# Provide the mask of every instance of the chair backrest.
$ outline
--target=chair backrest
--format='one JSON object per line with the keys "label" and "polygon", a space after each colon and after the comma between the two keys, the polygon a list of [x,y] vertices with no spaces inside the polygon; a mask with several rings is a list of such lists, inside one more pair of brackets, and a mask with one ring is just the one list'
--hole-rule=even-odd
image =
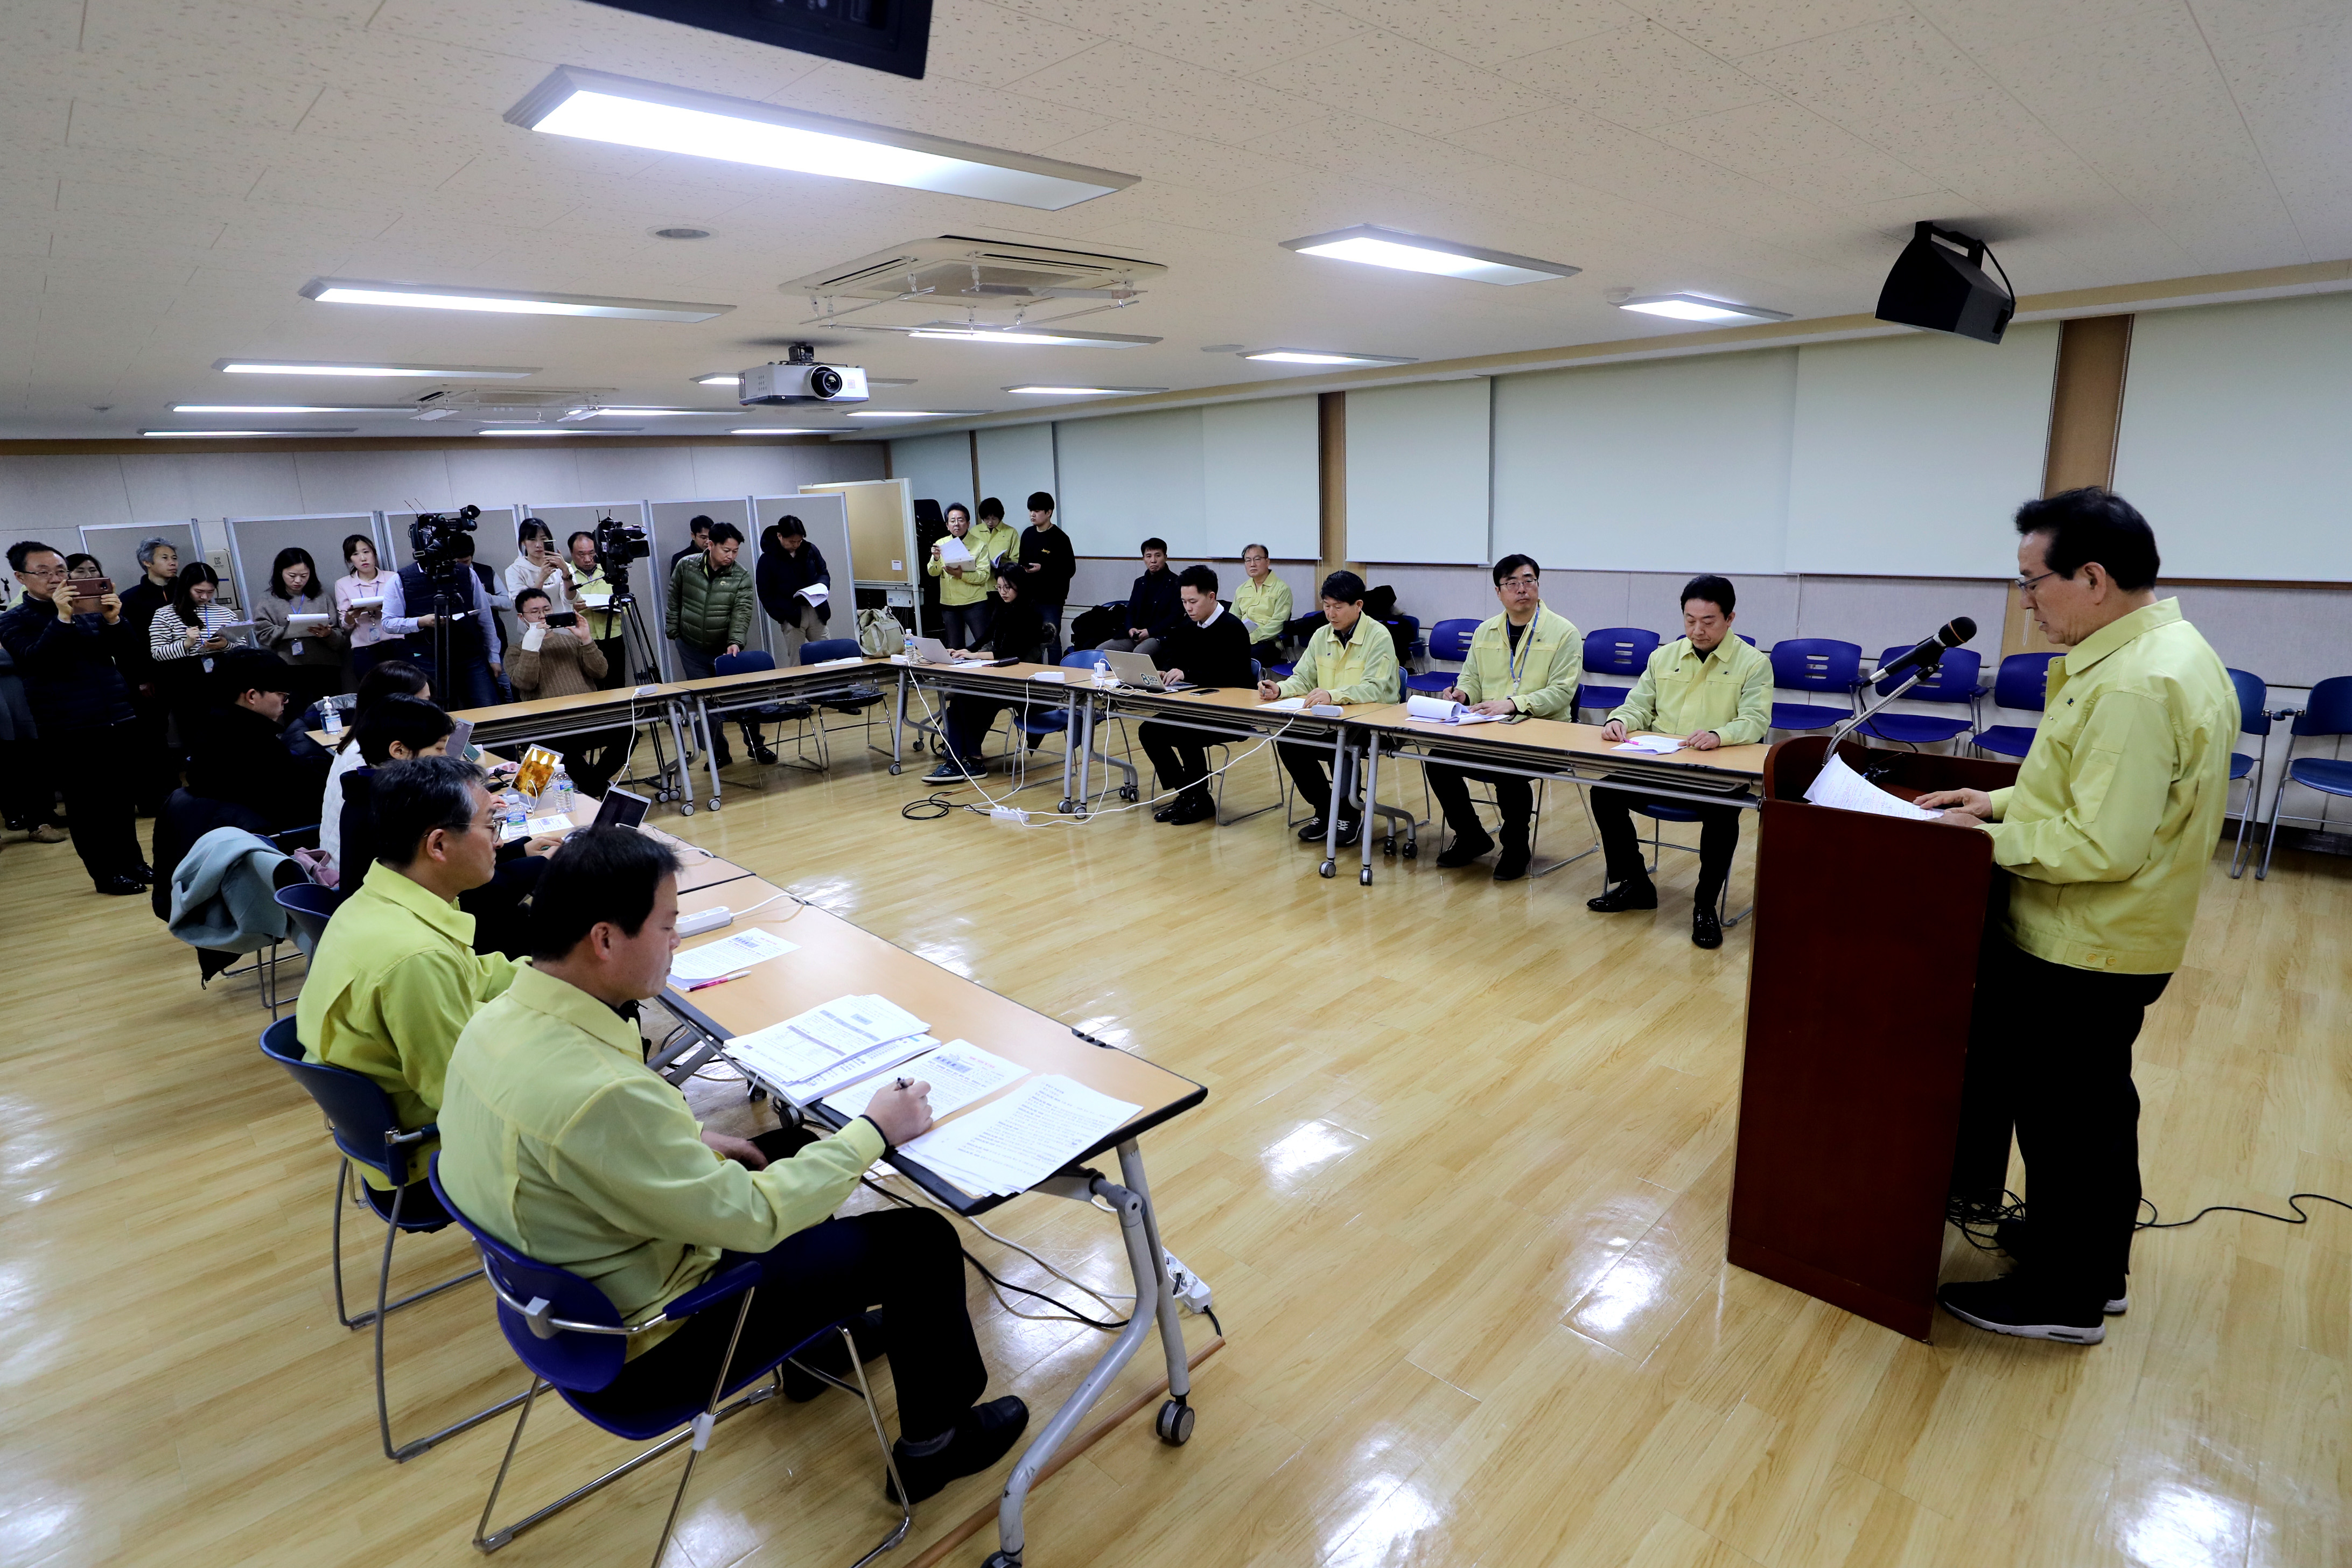
{"label": "chair backrest", "polygon": [[[1972,650],[1962,648],[1947,650],[1935,675],[1913,687],[1904,697],[1910,700],[1950,702],[1969,701],[1976,693],[1981,667],[1980,656]],[[1885,648],[1879,661],[1882,668],[1910,651],[1908,644]],[[1876,682],[1876,689],[1882,695],[1900,683],[1906,676],[1900,673],[1891,679]]]}
{"label": "chair backrest", "polygon": [[1471,640],[1481,622],[1468,618],[1449,618],[1437,621],[1429,633],[1428,648],[1430,658],[1458,662],[1466,659]]}
{"label": "chair backrest", "polygon": [[437,1154],[429,1173],[435,1195],[476,1243],[486,1272],[496,1287],[498,1319],[509,1345],[530,1371],[558,1388],[584,1393],[609,1387],[625,1362],[627,1339],[619,1334],[592,1334],[554,1330],[542,1339],[530,1319],[508,1304],[508,1299],[529,1305],[542,1299],[551,1318],[617,1328],[623,1325],[616,1310],[599,1287],[567,1269],[530,1258],[485,1231],[455,1204],[439,1180]]}
{"label": "chair backrest", "polygon": [[1092,669],[1099,666],[1107,666],[1108,662],[1096,649],[1072,649],[1063,655],[1059,662],[1061,667],[1066,668]]}
{"label": "chair backrest", "polygon": [[737,654],[719,656],[712,665],[717,675],[725,676],[751,672],[772,671],[777,668],[772,655],[763,649],[748,649]]}
{"label": "chair backrest", "polygon": [[1808,638],[1782,640],[1769,654],[1776,688],[1847,693],[1858,682],[1862,650],[1858,645],[1832,639]]}
{"label": "chair backrest", "polygon": [[[290,1016],[275,1021],[259,1037],[262,1053],[286,1069],[316,1102],[326,1116],[337,1148],[353,1160],[374,1170],[397,1186],[414,1181],[406,1152],[387,1149],[386,1136],[402,1131],[389,1097],[373,1079],[350,1069],[306,1059],[296,1032],[296,1019]],[[392,1166],[395,1156],[401,1168]]]}
{"label": "chair backrest", "polygon": [[2325,679],[2313,688],[2303,712],[2293,723],[2292,733],[2298,736],[2352,734],[2352,675]]}
{"label": "chair backrest", "polygon": [[803,665],[820,663],[836,659],[860,657],[862,650],[855,638],[832,638],[804,641],[799,649],[798,662]]}
{"label": "chair backrest", "polygon": [[1657,634],[1642,628],[1614,627],[1595,630],[1585,635],[1582,664],[1586,675],[1609,674],[1640,676],[1663,640]]}
{"label": "chair backrest", "polygon": [[1252,678],[1254,682],[1262,682],[1265,678],[1264,665],[1256,658],[1251,658]]}
{"label": "chair backrest", "polygon": [[322,937],[340,900],[337,892],[320,885],[305,880],[295,885],[277,889],[274,899],[314,946]]}
{"label": "chair backrest", "polygon": [[2045,708],[2049,665],[2064,655],[2057,652],[2040,652],[2006,656],[1996,672],[1992,699],[1995,705],[2002,709],[2040,711]]}
{"label": "chair backrest", "polygon": [[2236,691],[2241,710],[2241,733],[2266,735],[2271,725],[2267,709],[2267,684],[2251,673],[2232,668],[2228,670]]}

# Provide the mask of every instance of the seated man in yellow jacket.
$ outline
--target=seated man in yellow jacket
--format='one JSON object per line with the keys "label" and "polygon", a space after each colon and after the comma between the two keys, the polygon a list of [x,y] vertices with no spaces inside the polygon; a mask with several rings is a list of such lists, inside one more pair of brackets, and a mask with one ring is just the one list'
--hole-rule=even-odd
{"label": "seated man in yellow jacket", "polygon": [[946,1216],[927,1208],[891,1207],[832,1218],[870,1163],[930,1126],[927,1084],[901,1079],[877,1091],[866,1112],[837,1133],[772,1160],[751,1142],[703,1131],[679,1091],[646,1064],[635,1007],[664,990],[677,937],[677,860],[664,844],[626,828],[576,835],[552,857],[533,906],[532,960],[465,1031],[448,1065],[438,1177],[467,1218],[529,1257],[583,1274],[604,1293],[625,1323],[641,1324],[719,1268],[751,1260],[763,1271],[738,1338],[738,1300],[630,1337],[624,1369],[589,1402],[614,1416],[639,1413],[713,1386],[727,1356],[758,1362],[879,1303],[884,1317],[854,1325],[891,1360],[901,1422],[893,1460],[915,1500],[1001,1459],[1026,1426],[1026,1406],[1016,1397],[975,1405],[988,1377],[966,1307],[961,1242]]}
{"label": "seated man in yellow jacket", "polygon": [[[1685,636],[1656,649],[1625,703],[1612,711],[1602,736],[1614,742],[1639,730],[1674,736],[1696,751],[1761,741],[1769,731],[1772,669],[1768,658],[1731,632],[1737,608],[1735,586],[1720,575],[1704,574],[1689,581],[1681,596]],[[1587,903],[1599,912],[1656,909],[1658,901],[1628,809],[1640,794],[1595,787],[1589,801],[1603,845],[1609,889]],[[1692,941],[1703,949],[1719,948],[1722,941],[1719,904],[1739,835],[1739,807],[1700,805],[1701,845]]]}
{"label": "seated man in yellow jacket", "polygon": [[[1455,683],[1444,695],[1482,713],[1573,719],[1581,676],[1581,638],[1575,626],[1540,604],[1540,567],[1531,557],[1515,552],[1496,563],[1493,576],[1503,611],[1478,626]],[[1453,843],[1436,858],[1439,868],[1465,867],[1495,848],[1468,796],[1468,780],[1491,783],[1501,816],[1502,849],[1492,879],[1504,882],[1525,878],[1530,863],[1529,833],[1533,805],[1533,785],[1523,776],[1434,761],[1424,765],[1427,781],[1453,832]]]}
{"label": "seated man in yellow jacket", "polygon": [[2131,1052],[2145,1015],[2179,966],[2228,805],[2230,752],[2242,715],[2226,666],[2171,599],[2155,596],[2159,554],[2147,521],[2123,499],[2092,487],[2027,503],[2016,514],[2021,590],[2039,628],[2069,653],[2050,667],[2044,717],[2013,786],[1988,793],[1965,788],[1919,797],[1948,823],[1990,833],[1994,864],[2008,872],[1992,894],[1998,923],[1980,949],[1952,1191],[1958,1219],[1990,1217],[2005,1193],[2012,1127],[2028,1172],[2030,1220],[2000,1224],[2000,1244],[2021,1266],[2000,1279],[1945,1285],[1938,1300],[1962,1321],[1995,1332],[2080,1344],[2101,1342],[2105,1315],[2124,1312],[2130,1246],[2141,1198]]}
{"label": "seated man in yellow jacket", "polygon": [[[1261,680],[1258,693],[1264,701],[1303,696],[1307,706],[1395,703],[1401,700],[1402,682],[1393,637],[1386,626],[1363,617],[1366,585],[1358,574],[1343,570],[1329,574],[1320,588],[1320,605],[1327,623],[1314,633],[1290,677],[1279,682]],[[1351,786],[1343,779],[1337,806],[1326,768],[1326,749],[1277,742],[1276,752],[1314,815],[1297,833],[1302,842],[1326,839],[1330,811],[1339,810],[1338,843],[1342,847],[1354,844],[1360,828]]]}

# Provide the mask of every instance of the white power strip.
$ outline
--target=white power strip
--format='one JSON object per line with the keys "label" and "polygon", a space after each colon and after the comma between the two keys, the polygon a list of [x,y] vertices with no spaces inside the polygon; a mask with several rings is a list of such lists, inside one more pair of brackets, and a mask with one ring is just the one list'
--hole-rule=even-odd
{"label": "white power strip", "polygon": [[992,806],[990,816],[997,822],[1016,826],[1028,824],[1029,815],[1025,809],[1003,805]]}
{"label": "white power strip", "polygon": [[1213,1288],[1185,1266],[1173,1254],[1163,1250],[1164,1262],[1171,1287],[1180,1304],[1194,1314],[1205,1313],[1213,1306]]}
{"label": "white power strip", "polygon": [[700,934],[730,924],[733,917],[731,910],[725,906],[718,906],[680,916],[677,929],[677,935],[682,939]]}

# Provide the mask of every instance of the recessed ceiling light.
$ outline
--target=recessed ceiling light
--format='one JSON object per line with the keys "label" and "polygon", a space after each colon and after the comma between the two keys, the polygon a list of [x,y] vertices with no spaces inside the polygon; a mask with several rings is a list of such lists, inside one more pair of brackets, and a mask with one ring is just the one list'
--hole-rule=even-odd
{"label": "recessed ceiling light", "polygon": [[1776,321],[1792,319],[1789,313],[1728,302],[1697,295],[1679,293],[1633,297],[1619,302],[1619,309],[1679,321],[1704,322],[1717,322],[1745,321]]}
{"label": "recessed ceiling light", "polygon": [[711,237],[713,230],[693,226],[670,226],[656,227],[647,231],[651,237],[667,240],[683,241],[698,240]]}
{"label": "recessed ceiling light", "polygon": [[1125,386],[1098,386],[1025,384],[1003,387],[1007,393],[1034,395],[1100,395],[1152,394],[1169,391],[1167,387]]}
{"label": "recessed ceiling light", "polygon": [[712,386],[721,385],[737,386],[740,384],[740,373],[719,373],[692,378],[695,384]]}
{"label": "recessed ceiling light", "polygon": [[733,310],[734,306],[520,290],[499,290],[336,279],[315,279],[299,291],[302,296],[323,303],[371,305],[474,311],[682,322],[701,322]]}
{"label": "recessed ceiling light", "polygon": [[851,418],[912,419],[961,416],[986,412],[979,410],[916,411],[903,410],[848,410],[847,416]]}
{"label": "recessed ceiling light", "polygon": [[733,429],[727,433],[732,436],[744,437],[771,436],[822,436],[844,433],[836,429],[785,427],[752,427]]}
{"label": "recessed ceiling light", "polygon": [[1055,210],[1133,185],[1138,176],[784,108],[770,103],[682,89],[569,66],[559,68],[504,116],[509,122],[538,132],[808,174],[878,183]]}
{"label": "recessed ceiling light", "polygon": [[1240,356],[1249,360],[1272,363],[1316,365],[1349,365],[1396,364],[1418,363],[1414,358],[1289,348],[1276,348],[1244,353]]}
{"label": "recessed ceiling light", "polygon": [[1473,246],[1441,240],[1372,225],[1362,225],[1339,231],[1281,242],[1283,247],[1305,254],[1386,268],[1503,285],[1515,285],[1577,275],[1581,268]]}
{"label": "recessed ceiling light", "polygon": [[1067,346],[1090,346],[1122,349],[1148,346],[1163,341],[1156,337],[1046,328],[996,328],[942,323],[933,323],[908,330],[910,338]]}
{"label": "recessed ceiling light", "polygon": [[142,436],[149,437],[246,437],[328,435],[343,435],[355,433],[356,427],[311,427],[297,429],[154,429],[142,431]]}
{"label": "recessed ceiling light", "polygon": [[539,374],[539,367],[509,367],[399,363],[353,363],[342,362],[323,362],[221,360],[215,363],[215,370],[230,374],[371,377],[498,379],[518,379]]}
{"label": "recessed ceiling light", "polygon": [[730,409],[701,409],[595,406],[572,409],[561,417],[567,420],[597,417],[626,416],[633,417],[710,417],[724,416],[736,413]]}
{"label": "recessed ceiling light", "polygon": [[590,432],[577,427],[540,426],[477,429],[475,435],[484,437],[534,437],[573,436],[588,434],[606,435],[633,433],[636,427],[625,427]]}
{"label": "recessed ceiling light", "polygon": [[181,404],[173,405],[171,411],[176,414],[254,416],[258,415],[330,414],[367,414],[408,415],[415,413],[413,405],[245,405]]}

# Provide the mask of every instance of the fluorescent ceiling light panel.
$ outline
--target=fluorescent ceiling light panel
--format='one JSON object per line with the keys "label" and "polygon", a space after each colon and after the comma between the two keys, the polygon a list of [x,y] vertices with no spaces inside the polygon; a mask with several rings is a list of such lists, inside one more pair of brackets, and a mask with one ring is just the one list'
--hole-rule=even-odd
{"label": "fluorescent ceiling light panel", "polygon": [[1575,276],[1579,268],[1363,224],[1348,229],[1281,242],[1283,247],[1305,254],[1391,268],[1502,285],[1513,285]]}
{"label": "fluorescent ceiling light panel", "polygon": [[407,415],[415,412],[412,405],[173,405],[171,412],[186,415],[229,415],[239,416],[321,414],[368,414]]}
{"label": "fluorescent ceiling light panel", "polygon": [[771,436],[829,436],[845,432],[835,429],[814,428],[754,427],[734,429],[728,432],[730,436],[746,437]]}
{"label": "fluorescent ceiling light panel", "polygon": [[966,416],[985,412],[981,410],[915,411],[895,410],[849,410],[846,416],[852,418],[891,419],[914,419]]}
{"label": "fluorescent ceiling light panel", "polygon": [[878,183],[1055,211],[1135,184],[1137,176],[902,131],[567,66],[559,68],[504,116],[509,122],[537,132],[801,173]]}
{"label": "fluorescent ceiling light panel", "polygon": [[538,374],[540,367],[512,367],[333,362],[268,361],[231,359],[215,362],[215,370],[230,374],[371,377],[498,379],[520,379]]}
{"label": "fluorescent ceiling light panel", "polygon": [[1167,392],[1167,387],[1024,384],[1004,387],[1004,391],[1013,394],[1035,395],[1139,395]]}
{"label": "fluorescent ceiling light panel", "polygon": [[555,437],[593,434],[605,435],[637,433],[637,427],[622,427],[592,431],[578,428],[538,426],[506,428],[478,428],[474,434],[479,437]]}
{"label": "fluorescent ceiling light panel", "polygon": [[314,279],[299,291],[302,296],[323,303],[372,305],[487,312],[678,322],[701,322],[733,310],[733,305],[681,302],[651,300],[333,279]]}
{"label": "fluorescent ceiling light panel", "polygon": [[1728,302],[1696,295],[1680,293],[1633,297],[1619,302],[1619,309],[1679,321],[1698,322],[1778,321],[1792,319],[1789,313]]}
{"label": "fluorescent ceiling light panel", "polygon": [[1088,331],[1080,329],[1058,330],[1047,327],[1022,328],[973,327],[952,323],[933,323],[908,330],[910,338],[1066,346],[1087,346],[1124,349],[1152,345],[1163,341],[1157,337]]}
{"label": "fluorescent ceiling light panel", "polygon": [[1286,348],[1243,353],[1241,357],[1249,360],[1271,363],[1313,365],[1364,365],[1412,363],[1418,361],[1408,357]]}
{"label": "fluorescent ceiling light panel", "polygon": [[154,429],[142,431],[142,436],[149,437],[256,437],[354,434],[357,427],[312,427],[298,429]]}

